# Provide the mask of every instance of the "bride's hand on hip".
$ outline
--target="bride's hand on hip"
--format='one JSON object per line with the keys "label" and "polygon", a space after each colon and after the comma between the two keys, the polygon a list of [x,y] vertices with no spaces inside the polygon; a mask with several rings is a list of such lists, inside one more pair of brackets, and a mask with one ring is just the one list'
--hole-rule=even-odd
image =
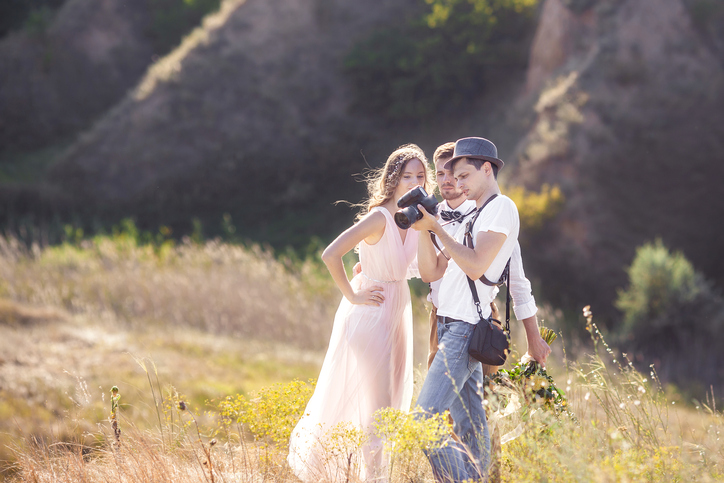
{"label": "bride's hand on hip", "polygon": [[356,291],[350,303],[358,305],[367,305],[378,306],[384,302],[383,287],[376,285]]}

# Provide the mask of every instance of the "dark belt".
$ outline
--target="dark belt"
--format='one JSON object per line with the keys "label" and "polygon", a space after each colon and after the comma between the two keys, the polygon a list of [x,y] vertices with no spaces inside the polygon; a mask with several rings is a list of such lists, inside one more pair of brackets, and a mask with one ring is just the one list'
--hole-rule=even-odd
{"label": "dark belt", "polygon": [[446,316],[437,316],[438,322],[438,324],[445,324],[453,322],[465,322],[459,319],[456,319]]}

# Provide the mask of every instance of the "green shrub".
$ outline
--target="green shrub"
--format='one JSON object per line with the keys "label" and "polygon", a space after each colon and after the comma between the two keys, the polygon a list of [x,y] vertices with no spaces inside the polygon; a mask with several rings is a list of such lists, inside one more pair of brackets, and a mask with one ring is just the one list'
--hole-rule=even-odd
{"label": "green shrub", "polygon": [[721,388],[722,374],[719,368],[724,362],[720,348],[724,341],[724,301],[713,285],[704,278],[680,252],[671,253],[659,238],[653,243],[648,243],[638,248],[633,263],[628,269],[629,287],[619,291],[616,306],[624,315],[623,323],[618,334],[626,351],[632,354],[632,359],[642,365],[653,362],[665,382],[673,382],[692,394],[699,396],[711,385]]}
{"label": "green shrub", "polygon": [[624,314],[624,323],[627,331],[635,331],[638,326],[655,324],[662,327],[677,322],[668,320],[667,314],[686,306],[693,302],[704,289],[702,277],[697,274],[689,261],[679,252],[671,254],[659,238],[653,243],[648,243],[638,248],[632,265],[628,269],[629,289],[619,291],[616,305]]}
{"label": "green shrub", "polygon": [[534,28],[534,15],[539,0],[425,0],[426,8],[425,14],[411,22],[380,30],[354,46],[345,59],[344,67],[356,89],[358,106],[370,111],[380,113],[392,119],[405,119],[430,117],[446,107],[458,107],[469,103],[470,98],[484,90],[492,75],[505,73],[507,69],[525,66],[529,38]]}
{"label": "green shrub", "polygon": [[375,412],[375,419],[372,424],[375,429],[375,435],[385,440],[386,450],[393,454],[400,454],[417,450],[429,450],[438,448],[445,445],[445,440],[452,429],[448,419],[449,411],[434,414],[427,418],[417,418],[414,413],[390,408],[382,408]]}

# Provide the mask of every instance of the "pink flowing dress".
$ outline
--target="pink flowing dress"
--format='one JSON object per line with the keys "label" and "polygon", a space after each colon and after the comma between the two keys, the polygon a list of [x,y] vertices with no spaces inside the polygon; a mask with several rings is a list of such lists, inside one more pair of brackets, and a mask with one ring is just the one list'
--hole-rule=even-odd
{"label": "pink flowing dress", "polygon": [[[386,208],[377,207],[372,210],[382,212],[386,218],[385,233],[376,244],[370,245],[363,241],[358,245],[362,272],[350,281],[355,290],[373,285],[383,286],[384,301],[380,306],[352,305],[344,296],[336,313],[330,342],[314,392],[300,421],[292,432],[288,461],[295,474],[304,482],[344,481],[349,477],[370,481],[385,481],[387,460],[382,450],[383,441],[374,436],[371,424],[378,409],[389,407],[408,411],[411,403],[413,385],[412,364],[413,349],[411,300],[407,280],[408,274],[416,276],[414,269],[408,270],[417,253],[418,231],[408,229],[404,244],[391,214]],[[337,438],[344,428],[353,428],[369,437],[360,451],[353,451],[345,438]]]}

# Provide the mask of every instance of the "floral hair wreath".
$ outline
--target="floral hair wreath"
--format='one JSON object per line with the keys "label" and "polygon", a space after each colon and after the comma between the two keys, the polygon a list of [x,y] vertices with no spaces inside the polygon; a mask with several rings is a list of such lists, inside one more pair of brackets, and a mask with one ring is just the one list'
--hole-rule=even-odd
{"label": "floral hair wreath", "polygon": [[387,180],[388,182],[392,181],[395,176],[398,172],[402,165],[408,160],[416,158],[420,158],[420,154],[416,152],[412,149],[409,149],[397,155],[394,165],[390,168],[390,172],[387,176]]}

